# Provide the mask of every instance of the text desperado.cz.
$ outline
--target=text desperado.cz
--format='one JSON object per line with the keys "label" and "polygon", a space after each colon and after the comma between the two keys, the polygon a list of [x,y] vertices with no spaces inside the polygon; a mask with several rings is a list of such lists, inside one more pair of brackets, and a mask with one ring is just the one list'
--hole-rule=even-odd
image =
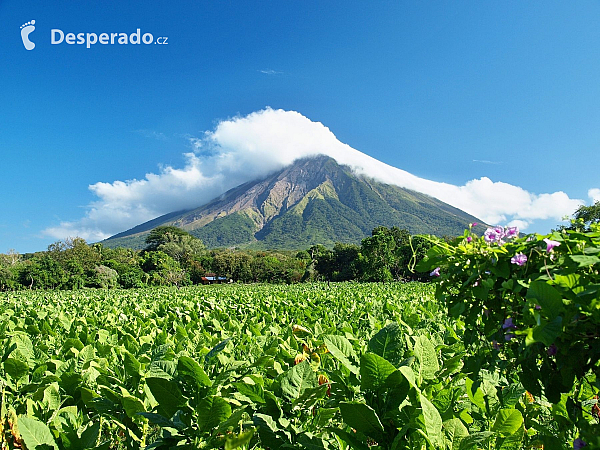
{"label": "text desperado.cz", "polygon": [[152,33],[145,33],[142,35],[139,27],[136,32],[130,34],[124,33],[101,33],[98,35],[95,33],[65,33],[59,29],[51,29],[51,44],[60,44],[64,42],[68,44],[86,44],[87,49],[98,42],[103,45],[126,44],[150,44],[154,43],[163,45],[167,44],[168,37],[159,37],[155,40]]}

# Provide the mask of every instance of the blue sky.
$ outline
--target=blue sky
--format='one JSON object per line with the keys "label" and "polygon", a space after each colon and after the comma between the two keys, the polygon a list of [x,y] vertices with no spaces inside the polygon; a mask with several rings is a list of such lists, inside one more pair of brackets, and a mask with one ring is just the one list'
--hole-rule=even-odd
{"label": "blue sky", "polygon": [[[0,0],[0,170],[0,251],[34,252],[61,238],[78,233],[91,242],[178,207],[197,206],[233,183],[273,170],[291,158],[319,148],[347,154],[366,173],[391,181],[413,176],[439,183],[414,182],[447,197],[463,196],[461,204],[489,220],[527,225],[527,231],[548,232],[562,212],[571,213],[576,205],[600,197],[596,164],[600,139],[600,35],[598,2],[453,2],[243,1],[113,2],[32,1]],[[51,29],[75,33],[134,33],[137,29],[167,39],[167,45],[148,44],[106,45],[51,44]],[[29,36],[36,48],[25,50],[20,27],[33,19],[36,27]],[[354,154],[352,148],[405,172],[392,172]],[[278,129],[277,140],[268,133]]]}

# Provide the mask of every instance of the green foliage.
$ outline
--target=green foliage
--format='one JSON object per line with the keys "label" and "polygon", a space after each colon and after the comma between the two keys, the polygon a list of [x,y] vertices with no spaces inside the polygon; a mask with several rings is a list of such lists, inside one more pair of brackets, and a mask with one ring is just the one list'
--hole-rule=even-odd
{"label": "green foliage", "polygon": [[188,232],[178,227],[170,225],[165,225],[163,226],[159,226],[151,230],[145,239],[145,243],[147,244],[146,250],[156,250],[160,245],[174,240],[178,237],[189,236]]}
{"label": "green foliage", "polygon": [[[478,237],[468,230],[462,237],[450,242],[437,241],[420,265],[420,270],[431,270],[438,266],[440,275],[435,296],[446,304],[450,315],[465,322],[468,332],[464,332],[463,341],[469,355],[465,360],[465,368],[472,373],[490,370],[524,386],[532,395],[552,404],[551,410],[537,409],[536,414],[552,418],[552,423],[526,419],[527,436],[545,443],[573,440],[577,437],[595,445],[599,442],[597,397],[600,386],[597,381],[600,374],[600,348],[598,332],[600,328],[599,290],[600,282],[600,226],[592,222],[586,232],[565,229],[547,236],[534,235],[499,243]],[[518,428],[516,413],[508,411],[506,420],[499,417],[491,431],[505,430],[504,422],[510,420],[511,433]],[[504,446],[508,444],[504,435]]]}
{"label": "green foliage", "polygon": [[174,285],[189,284],[189,280],[185,271],[181,267],[179,263],[167,254],[161,251],[153,251],[147,253],[142,257],[141,264],[142,269],[149,275],[149,284],[155,286]]}
{"label": "green foliage", "polygon": [[202,227],[192,231],[192,234],[202,240],[208,248],[215,248],[232,246],[247,242],[253,242],[256,229],[256,224],[245,214],[237,213],[218,218]]}
{"label": "green foliage", "polygon": [[575,211],[574,216],[574,228],[576,228],[579,224],[584,223],[582,224],[589,227],[592,223],[595,224],[600,224],[600,201],[596,201],[593,205],[588,206],[582,205]]}
{"label": "green foliage", "polygon": [[118,275],[117,271],[101,264],[94,269],[96,282],[98,287],[105,288],[115,288],[117,285]]}
{"label": "green foliage", "polygon": [[[523,431],[554,426],[546,420],[554,409],[541,400],[530,401],[520,383],[487,370],[474,375],[463,368],[465,324],[448,318],[433,297],[432,285],[413,283],[360,284],[354,283],[289,285],[231,285],[115,291],[102,290],[4,293],[0,304],[2,356],[0,375],[4,407],[0,413],[1,440],[12,443],[19,428],[27,448],[164,449],[210,448],[389,449],[485,449],[517,448],[554,438],[563,446],[573,435],[525,435]],[[574,409],[566,397],[556,408],[558,420],[567,424]]]}
{"label": "green foliage", "polygon": [[181,264],[182,263],[187,262],[200,255],[201,255],[204,250],[203,242],[193,236],[187,234],[175,235],[168,233],[163,235],[163,242],[157,246],[157,250],[165,253]]}

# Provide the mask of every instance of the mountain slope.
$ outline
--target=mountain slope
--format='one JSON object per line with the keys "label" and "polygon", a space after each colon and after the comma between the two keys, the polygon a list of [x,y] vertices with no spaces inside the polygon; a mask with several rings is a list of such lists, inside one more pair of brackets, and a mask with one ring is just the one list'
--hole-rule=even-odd
{"label": "mountain slope", "polygon": [[300,160],[262,180],[242,184],[199,208],[167,214],[109,238],[104,243],[110,247],[122,245],[142,249],[145,237],[152,228],[161,225],[175,225],[202,239],[209,248],[228,246],[249,246],[255,248],[299,249],[315,244],[331,245],[336,242],[357,243],[379,225],[404,227],[413,234],[421,233],[441,235],[460,235],[470,222],[480,221],[462,211],[429,196],[354,174],[349,167],[340,165],[331,157],[319,156]]}

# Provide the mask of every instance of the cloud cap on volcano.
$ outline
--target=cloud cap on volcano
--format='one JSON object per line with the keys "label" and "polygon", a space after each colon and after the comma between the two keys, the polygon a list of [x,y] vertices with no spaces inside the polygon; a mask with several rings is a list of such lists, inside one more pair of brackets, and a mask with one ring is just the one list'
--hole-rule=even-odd
{"label": "cloud cap on volcano", "polygon": [[[44,234],[60,239],[76,235],[92,240],[102,239],[166,213],[200,206],[226,191],[243,183],[263,177],[290,164],[296,159],[323,154],[334,158],[338,163],[350,166],[357,173],[366,175],[380,181],[424,193],[437,198],[491,224],[518,223],[523,229],[535,220],[552,219],[559,221],[566,215],[571,215],[584,201],[570,198],[562,191],[538,194],[531,193],[521,187],[483,177],[468,181],[461,186],[424,179],[379,161],[343,143],[322,123],[312,121],[298,112],[267,108],[247,115],[220,121],[212,131],[208,131],[200,138],[188,137],[193,152],[184,153],[184,163],[182,168],[163,166],[158,173],[147,173],[143,179],[108,182],[98,182],[88,187],[99,198],[90,204],[88,210],[82,219],[46,229]],[[589,195],[594,199],[598,194],[597,189],[591,189]]]}

